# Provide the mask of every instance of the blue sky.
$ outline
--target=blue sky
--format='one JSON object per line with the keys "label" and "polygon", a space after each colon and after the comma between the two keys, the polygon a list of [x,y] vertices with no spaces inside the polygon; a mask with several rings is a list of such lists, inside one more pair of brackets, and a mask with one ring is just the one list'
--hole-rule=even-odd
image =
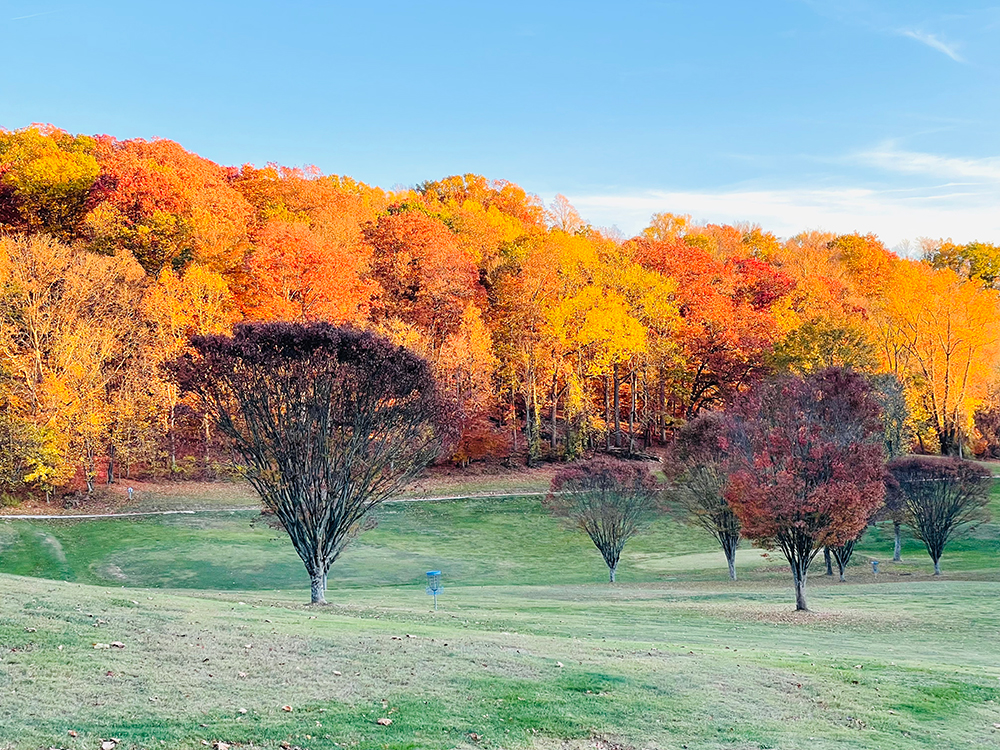
{"label": "blue sky", "polygon": [[67,2],[60,0],[0,0],[0,126],[10,128],[47,121],[73,132],[168,138],[222,164],[307,164],[389,188],[468,171],[511,180],[547,199],[564,192],[593,224],[637,232],[654,211],[673,211],[709,221],[755,221],[785,237],[805,229],[876,232],[892,246],[923,236],[1000,241],[1000,6],[974,2],[767,0],[679,2],[274,2]]}

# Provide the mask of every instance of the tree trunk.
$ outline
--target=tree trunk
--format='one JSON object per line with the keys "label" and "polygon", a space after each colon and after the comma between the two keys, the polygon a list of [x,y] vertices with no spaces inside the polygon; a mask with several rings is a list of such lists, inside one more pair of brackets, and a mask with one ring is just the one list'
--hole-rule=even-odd
{"label": "tree trunk", "polygon": [[942,456],[957,456],[959,451],[959,446],[956,434],[954,428],[945,427],[938,432],[940,451]]}
{"label": "tree trunk", "polygon": [[106,473],[107,485],[114,483],[115,461],[116,451],[113,443],[109,445],[107,469]]}
{"label": "tree trunk", "polygon": [[210,418],[208,414],[205,414],[203,418],[204,438],[204,469],[207,473],[211,464],[211,453],[210,449],[211,445]]}
{"label": "tree trunk", "polygon": [[846,581],[845,577],[845,573],[846,565],[844,564],[838,559],[838,563],[839,581],[844,582]]}
{"label": "tree trunk", "polygon": [[311,604],[326,604],[325,595],[325,575],[320,572],[315,572],[311,577]]}
{"label": "tree trunk", "polygon": [[796,611],[808,611],[805,592],[807,569],[800,569],[801,565],[793,565],[793,573],[796,601]]}
{"label": "tree trunk", "polygon": [[901,562],[901,523],[897,520],[893,521],[894,531],[894,547],[893,562]]}
{"label": "tree trunk", "polygon": [[611,583],[615,583],[616,571],[616,566],[609,566],[610,582]]}
{"label": "tree trunk", "polygon": [[604,414],[606,438],[605,437],[606,446],[606,450],[610,450],[611,444],[611,429],[610,406],[610,397],[609,378],[607,374],[604,375]]}
{"label": "tree trunk", "polygon": [[666,415],[666,392],[663,372],[661,369],[658,379],[658,410],[659,408],[658,421],[660,434],[659,436],[661,443],[666,443],[666,437],[667,420]]}
{"label": "tree trunk", "polygon": [[729,576],[731,581],[736,581],[737,579],[735,564],[736,560],[736,554],[739,544],[739,535],[721,535],[719,539],[727,561]]}
{"label": "tree trunk", "polygon": [[512,451],[516,456],[517,450],[517,442],[518,432],[517,423],[515,387],[512,384],[511,389],[511,415],[512,437]]}
{"label": "tree trunk", "polygon": [[176,456],[176,436],[175,432],[176,414],[176,410],[175,406],[171,405],[169,416],[169,428],[170,464],[171,474],[175,473],[177,469]]}
{"label": "tree trunk", "polygon": [[550,445],[553,455],[557,449],[557,409],[559,397],[559,393],[557,389],[557,376],[553,375],[552,389],[551,394],[552,401],[551,414],[551,428]]}
{"label": "tree trunk", "polygon": [[830,551],[828,547],[824,547],[824,559],[826,567],[826,575],[827,575],[832,577],[833,573],[832,564],[832,556]]}
{"label": "tree trunk", "polygon": [[613,365],[613,414],[615,438],[615,446],[620,448],[622,442],[620,412],[620,388],[621,382],[618,362]]}
{"label": "tree trunk", "polygon": [[88,496],[92,494],[95,488],[95,480],[97,475],[96,468],[95,454],[91,446],[86,449],[86,455],[85,478]]}
{"label": "tree trunk", "polygon": [[635,430],[637,399],[636,395],[637,381],[636,373],[633,369],[630,380],[630,401],[629,424],[629,455],[635,454]]}
{"label": "tree trunk", "polygon": [[540,456],[540,428],[541,422],[538,405],[537,390],[537,379],[533,370],[531,377],[530,384],[530,402],[529,407],[531,419],[530,424],[530,438],[528,446],[528,466],[534,466],[536,461]]}
{"label": "tree trunk", "polygon": [[940,563],[940,558],[933,560],[934,566],[934,576],[941,576]]}

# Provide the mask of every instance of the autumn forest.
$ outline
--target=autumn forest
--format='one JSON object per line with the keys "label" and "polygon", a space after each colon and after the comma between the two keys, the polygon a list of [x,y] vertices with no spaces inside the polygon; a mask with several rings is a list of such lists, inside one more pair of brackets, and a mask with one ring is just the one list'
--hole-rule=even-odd
{"label": "autumn forest", "polygon": [[427,358],[459,417],[458,436],[442,460],[532,463],[573,458],[593,449],[629,455],[657,450],[677,427],[771,372],[808,373],[839,364],[899,385],[908,408],[907,450],[985,455],[1000,450],[1000,304],[1000,247],[924,239],[919,259],[897,257],[872,234],[839,235],[810,231],[783,240],[759,226],[699,224],[682,215],[659,212],[636,238],[588,225],[562,195],[547,206],[514,184],[467,173],[392,192],[300,167],[219,166],[171,141],[73,135],[48,125],[0,132],[0,442],[0,490],[6,503],[133,476],[193,477],[225,474],[232,462],[206,415],[176,387],[164,365],[184,351],[192,334],[229,332],[236,321],[328,321],[373,330]]}

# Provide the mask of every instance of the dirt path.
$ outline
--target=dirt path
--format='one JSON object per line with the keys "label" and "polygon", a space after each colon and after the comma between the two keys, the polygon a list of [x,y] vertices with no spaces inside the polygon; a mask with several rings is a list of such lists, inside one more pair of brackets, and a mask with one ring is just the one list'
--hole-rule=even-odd
{"label": "dirt path", "polygon": [[[260,506],[250,507],[231,507],[152,511],[145,511],[93,514],[0,514],[0,520],[46,520],[57,519],[72,520],[105,519],[153,516],[182,515],[192,515],[214,513],[258,511]],[[466,494],[461,495],[395,498],[384,502],[388,503],[442,501],[470,499],[496,499],[539,496],[545,496],[546,492],[534,492]]]}

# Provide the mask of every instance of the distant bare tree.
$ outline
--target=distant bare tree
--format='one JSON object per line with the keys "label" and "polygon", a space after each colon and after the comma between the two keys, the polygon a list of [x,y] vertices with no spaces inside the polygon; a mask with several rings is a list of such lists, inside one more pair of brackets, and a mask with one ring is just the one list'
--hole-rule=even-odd
{"label": "distant bare tree", "polygon": [[686,424],[675,433],[669,457],[667,470],[672,479],[666,497],[681,510],[686,523],[702,527],[718,541],[726,557],[730,579],[736,581],[735,557],[740,540],[740,522],[725,497],[728,482],[720,439],[726,426],[722,413],[706,412]]}
{"label": "distant bare tree", "polygon": [[556,474],[543,504],[554,515],[564,519],[572,526],[586,532],[602,555],[609,569],[610,582],[614,583],[621,554],[627,541],[646,527],[655,518],[661,489],[644,464],[613,459],[606,457],[598,457],[571,465]]}
{"label": "distant bare tree", "polygon": [[563,231],[570,233],[576,232],[584,227],[585,223],[578,212],[564,195],[558,193],[550,205],[547,215],[552,226]]}
{"label": "distant bare tree", "polygon": [[893,562],[902,562],[901,551],[902,546],[901,533],[901,528],[907,517],[905,496],[899,484],[890,471],[886,478],[886,494],[884,507],[878,512],[878,517],[891,520],[893,524],[894,536]]}
{"label": "distant bare tree", "polygon": [[828,548],[833,558],[837,563],[840,581],[844,583],[846,568],[853,554],[858,539],[853,540],[849,540],[840,545],[835,546]]}
{"label": "distant bare tree", "polygon": [[327,323],[249,323],[236,326],[233,336],[202,336],[192,339],[192,351],[172,364],[180,385],[199,396],[243,462],[243,473],[287,532],[311,579],[311,602],[323,604],[327,572],[370,511],[399,490],[439,453],[444,413],[429,365],[419,356],[369,332],[334,327]]}
{"label": "distant bare tree", "polygon": [[907,519],[917,537],[923,542],[934,564],[934,575],[940,575],[940,559],[947,542],[976,522],[988,520],[989,491],[993,480],[990,472],[972,462],[959,459],[945,459],[914,457],[897,459],[889,463],[889,468],[899,486]]}

